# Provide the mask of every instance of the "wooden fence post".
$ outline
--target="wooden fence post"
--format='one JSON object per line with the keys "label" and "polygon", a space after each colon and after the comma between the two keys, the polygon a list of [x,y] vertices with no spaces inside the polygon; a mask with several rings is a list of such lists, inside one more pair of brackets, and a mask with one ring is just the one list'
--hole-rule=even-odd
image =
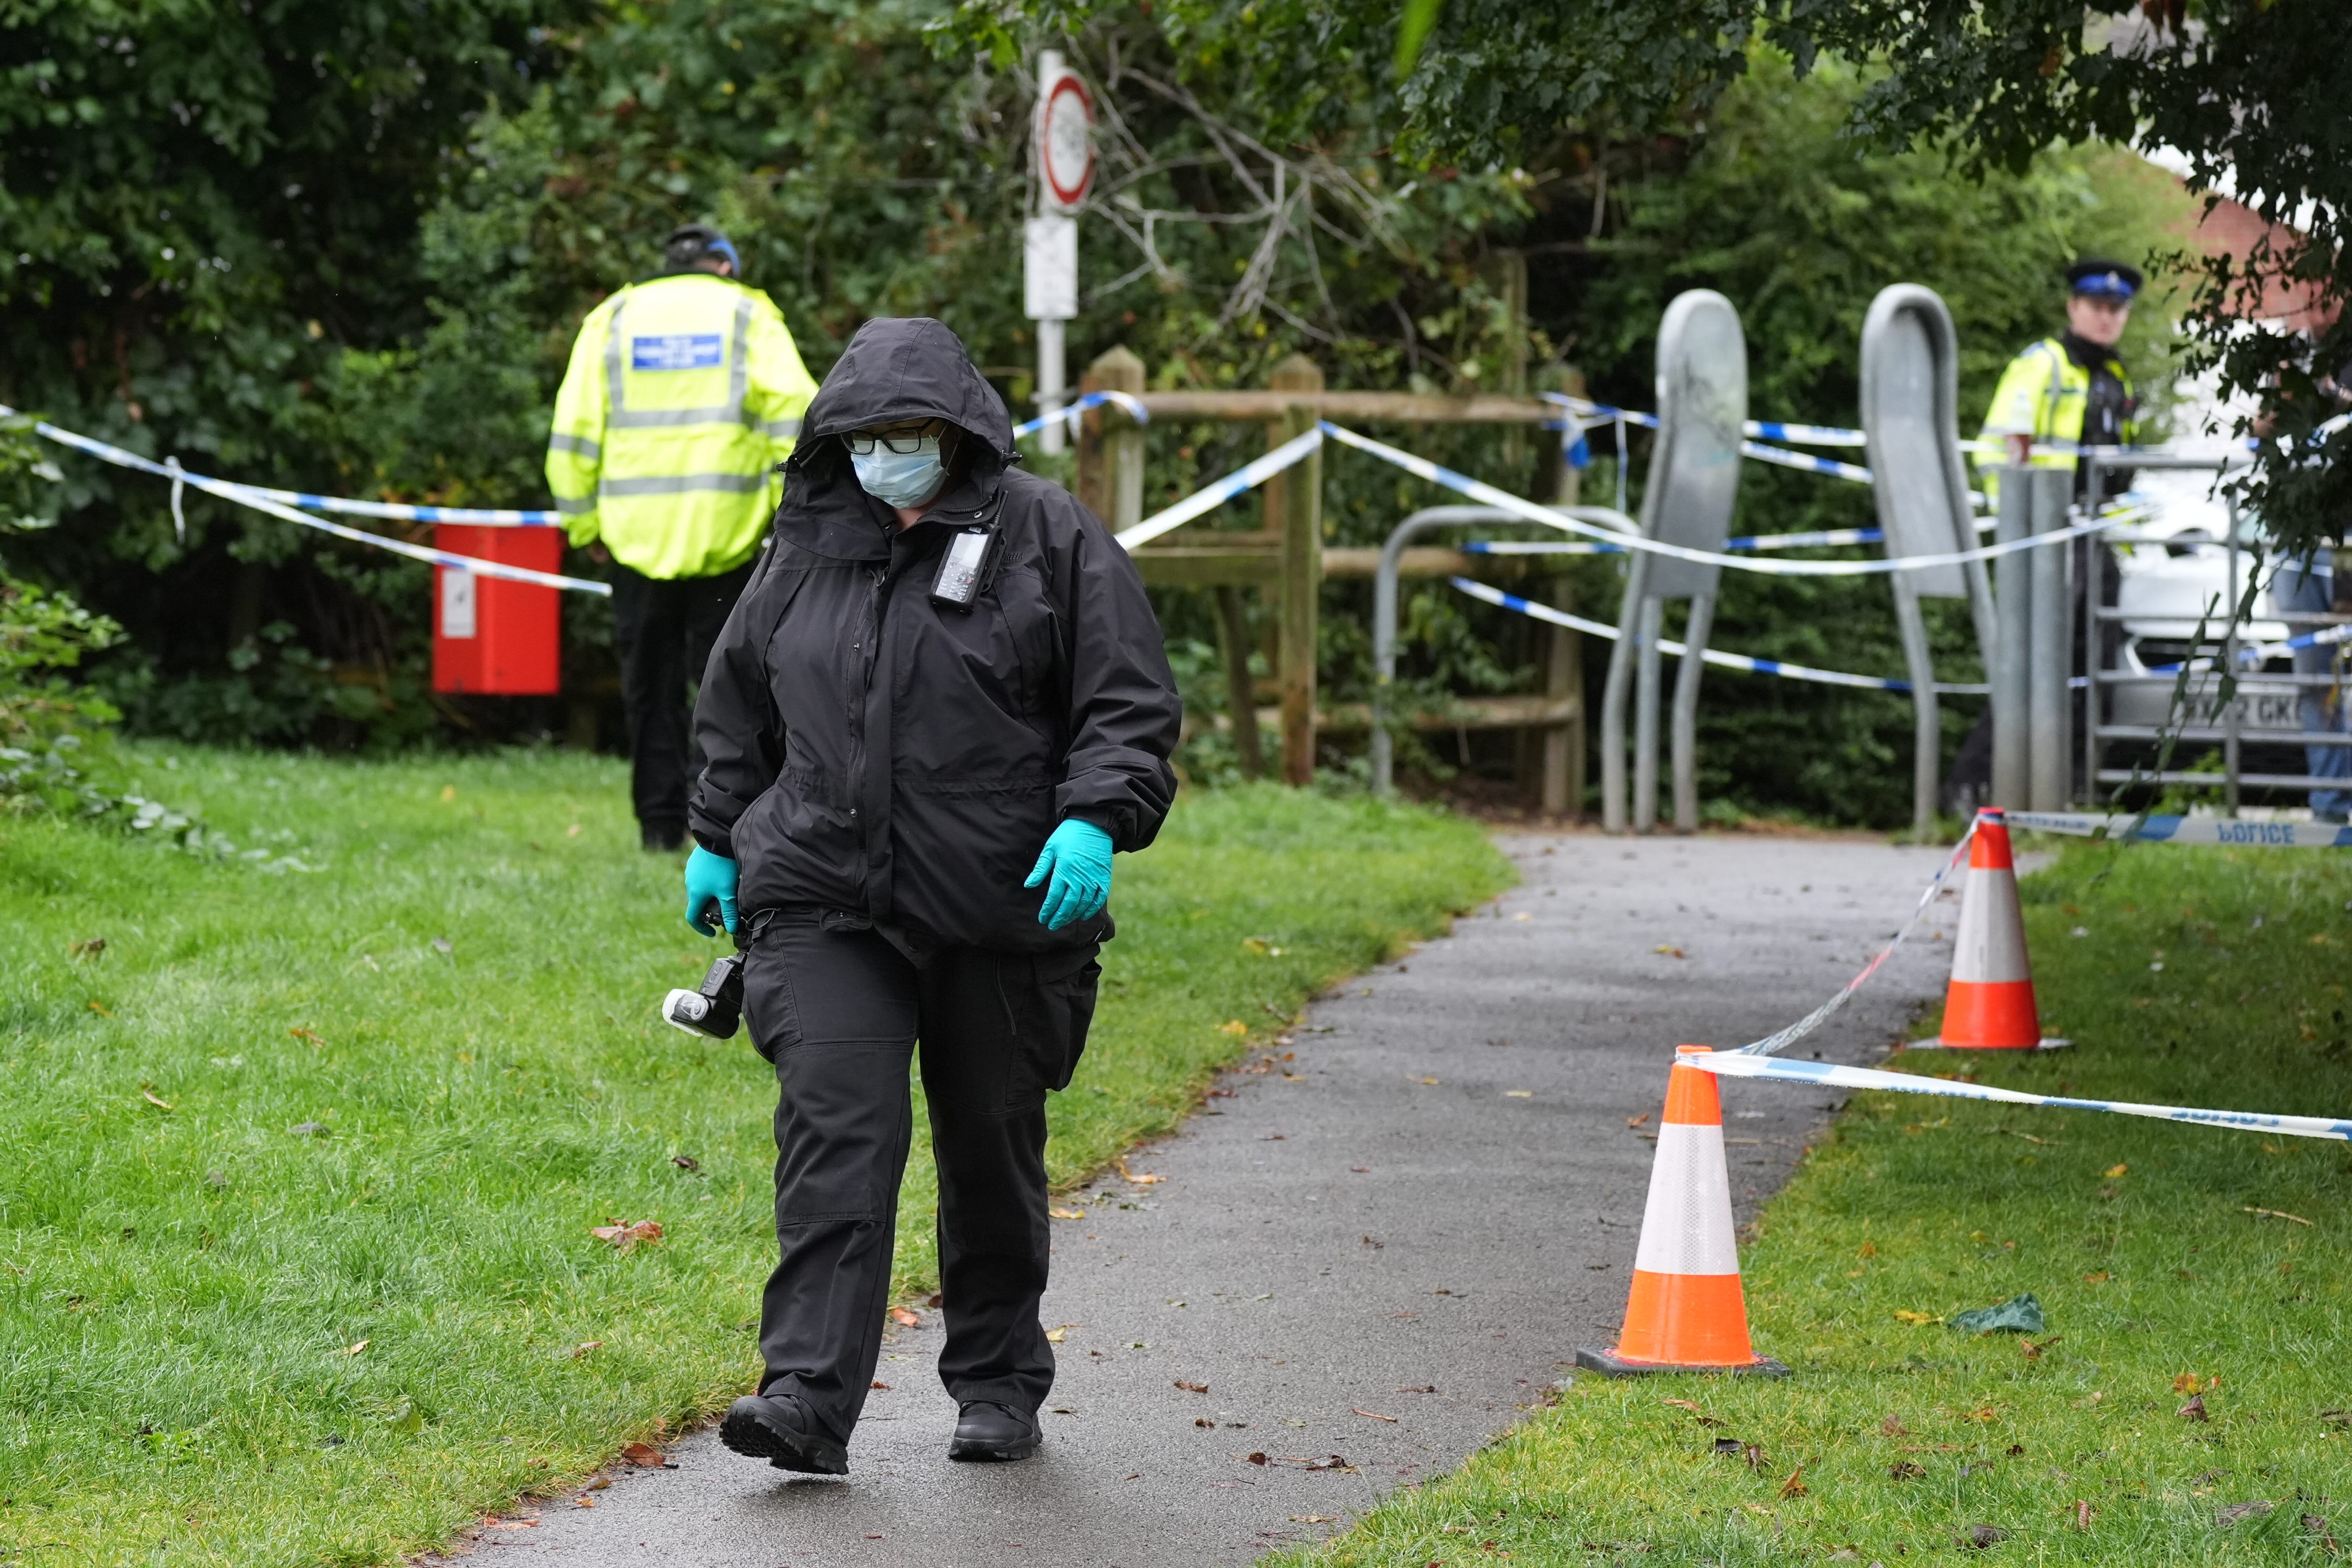
{"label": "wooden fence post", "polygon": [[[1142,428],[1124,411],[1111,405],[1092,409],[1081,416],[1076,456],[1076,495],[1116,532],[1140,521],[1144,455]],[[1107,390],[1139,395],[1146,387],[1144,362],[1124,347],[1114,346],[1094,360],[1081,378],[1081,393]]]}
{"label": "wooden fence post", "polygon": [[[1321,570],[1321,454],[1318,450],[1267,483],[1267,527],[1281,533],[1280,657],[1283,776],[1293,786],[1311,784],[1315,761],[1318,619]],[[1276,366],[1268,384],[1274,390],[1314,394],[1324,390],[1324,374],[1311,360],[1294,353]],[[1270,447],[1315,429],[1319,415],[1314,405],[1294,406],[1267,432]]]}

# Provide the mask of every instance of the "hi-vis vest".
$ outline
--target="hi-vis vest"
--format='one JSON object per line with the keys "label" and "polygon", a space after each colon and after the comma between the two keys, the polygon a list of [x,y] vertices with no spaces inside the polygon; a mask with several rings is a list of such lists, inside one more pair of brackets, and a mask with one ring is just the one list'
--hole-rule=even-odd
{"label": "hi-vis vest", "polygon": [[[2051,337],[2024,349],[2007,366],[1991,399],[1980,434],[1985,442],[1999,443],[2009,435],[2029,435],[2035,443],[2028,463],[2034,468],[2075,468],[2078,452],[2092,382],[2091,372],[2074,363],[2061,341]],[[1983,451],[1977,454],[1988,492],[1997,500],[1998,468],[2010,460],[2006,451]],[[2134,388],[2118,358],[2110,354],[2106,368],[2121,384],[2127,400],[2134,395]],[[2121,445],[2137,445],[2137,421],[2126,417],[2120,432]]]}
{"label": "hi-vis vest", "polygon": [[772,471],[793,449],[803,413],[816,390],[778,309],[764,294],[709,273],[692,272],[625,288],[601,304],[583,322],[556,404],[546,463],[547,478],[573,545],[601,540],[619,563],[657,580],[698,577],[727,572],[753,555],[780,493],[782,478]]}

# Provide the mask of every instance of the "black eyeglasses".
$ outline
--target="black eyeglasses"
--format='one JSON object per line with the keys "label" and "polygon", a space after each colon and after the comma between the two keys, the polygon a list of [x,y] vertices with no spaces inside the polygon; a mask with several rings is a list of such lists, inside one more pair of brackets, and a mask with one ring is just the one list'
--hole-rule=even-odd
{"label": "black eyeglasses", "polygon": [[940,434],[932,425],[878,432],[851,432],[845,438],[851,451],[859,456],[871,455],[878,446],[894,454],[911,455],[922,450],[922,442]]}

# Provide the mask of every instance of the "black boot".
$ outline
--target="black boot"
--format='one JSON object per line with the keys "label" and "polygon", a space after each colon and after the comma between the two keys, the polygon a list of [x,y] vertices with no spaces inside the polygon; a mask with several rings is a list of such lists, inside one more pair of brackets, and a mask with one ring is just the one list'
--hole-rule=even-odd
{"label": "black boot", "polygon": [[1028,1458],[1037,1450],[1041,1435],[1034,1418],[999,1402],[974,1401],[962,1404],[950,1454],[952,1460],[1012,1461]]}
{"label": "black boot", "polygon": [[802,1473],[839,1476],[847,1474],[845,1446],[825,1435],[800,1399],[791,1394],[755,1394],[738,1398],[731,1405],[720,1427],[720,1442],[730,1450],[748,1457],[769,1458],[773,1468]]}

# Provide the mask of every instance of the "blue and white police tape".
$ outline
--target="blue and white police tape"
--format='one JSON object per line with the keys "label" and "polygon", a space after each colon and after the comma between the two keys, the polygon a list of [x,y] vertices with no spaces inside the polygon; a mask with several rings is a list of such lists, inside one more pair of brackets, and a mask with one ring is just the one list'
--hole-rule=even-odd
{"label": "blue and white police tape", "polygon": [[2051,547],[2121,525],[2123,520],[2105,518],[1969,551],[1855,561],[1764,559],[1698,550],[1625,534],[1554,510],[1327,421],[1318,426],[1325,435],[1484,504],[1514,513],[1525,520],[1654,554],[1770,575],[1797,576],[1871,575],[1994,560],[2028,550]]}
{"label": "blue and white police tape", "polygon": [[[2240,664],[2259,663],[2276,654],[2314,647],[2337,646],[2352,639],[2352,626],[2336,626],[2275,641],[2252,644],[2236,650]],[[2214,658],[2208,657],[2189,661],[2186,667],[2191,674],[2213,671],[2218,663]],[[2149,666],[2148,672],[2154,674],[2177,674],[2184,668],[2180,663]]]}
{"label": "blue and white police tape", "polygon": [[1742,441],[1740,450],[1745,457],[1771,464],[1865,484],[1873,482],[1872,471],[1864,467],[1784,449],[1752,440]]}
{"label": "blue and white police tape", "polygon": [[2352,848],[2352,826],[2309,821],[2255,821],[2200,816],[2151,815],[2143,818],[2129,814],[2043,813],[2010,810],[2004,815],[2010,828],[2129,841],[2193,845],[2294,848]]}
{"label": "blue and white police tape", "polygon": [[1171,506],[1115,535],[1118,542],[1130,551],[1224,503],[1299,462],[1318,448],[1323,439],[1320,430],[1309,430]]}
{"label": "blue and white police tape", "polygon": [[[178,484],[183,481],[215,494],[225,494],[223,487],[286,505],[391,520],[497,526],[559,526],[561,515],[553,510],[440,508],[312,495],[210,479],[177,466],[175,458],[160,462],[39,420],[34,426],[39,435],[115,465],[148,472]],[[0,417],[16,412],[0,405]]]}
{"label": "blue and white police tape", "polygon": [[[1726,541],[1727,551],[1773,551],[1801,548],[1835,547],[1877,543],[1883,542],[1884,531],[1874,527],[1733,538]],[[1467,542],[1455,547],[1466,553],[1503,556],[1529,556],[1625,553],[1623,544],[1575,542]]]}
{"label": "blue and white police tape", "polygon": [[2030,1093],[1979,1084],[1815,1061],[1792,1060],[1734,1052],[1678,1052],[1675,1062],[1726,1076],[1797,1082],[1810,1086],[1879,1090],[2120,1114],[2246,1131],[2352,1142],[2352,1120],[2170,1106]]}
{"label": "blue and white police tape", "polygon": [[[1791,663],[1728,653],[1710,648],[1702,653],[1703,662],[1722,668],[1794,679],[1865,689],[1907,692],[1913,689],[1908,681],[1818,669]],[[1511,595],[1467,578],[1458,576],[1448,579],[1454,588],[1478,600],[1563,626],[1614,641],[1619,636],[1618,628]],[[1936,689],[1939,694],[1988,695],[1988,685],[1938,684]],[[1662,638],[1657,646],[1663,653],[1679,658],[1687,651],[1685,643]]]}
{"label": "blue and white police tape", "polygon": [[1085,394],[1055,413],[1041,416],[1016,425],[1013,433],[1018,438],[1036,434],[1057,418],[1066,421],[1074,431],[1080,416],[1086,412],[1108,403],[1116,405],[1140,425],[1150,423],[1150,413],[1139,400],[1128,393],[1118,391],[1098,391]]}
{"label": "blue and white police tape", "polygon": [[1846,984],[1813,1011],[1790,1026],[1738,1048],[1737,1054],[1748,1057],[1769,1057],[1811,1033],[1840,1009],[1886,962],[1919,925],[1937,897],[1955,871],[1966,863],[1978,823],[1973,819],[1916,903],[1913,911],[1890,940]]}
{"label": "blue and white police tape", "polygon": [[[38,433],[115,465],[153,474],[178,485],[184,483],[233,503],[348,541],[374,546],[423,563],[496,578],[607,596],[612,593],[609,584],[551,574],[408,543],[315,518],[269,498],[272,493],[200,475],[43,423],[35,425]],[[0,405],[0,416],[14,412]]]}

